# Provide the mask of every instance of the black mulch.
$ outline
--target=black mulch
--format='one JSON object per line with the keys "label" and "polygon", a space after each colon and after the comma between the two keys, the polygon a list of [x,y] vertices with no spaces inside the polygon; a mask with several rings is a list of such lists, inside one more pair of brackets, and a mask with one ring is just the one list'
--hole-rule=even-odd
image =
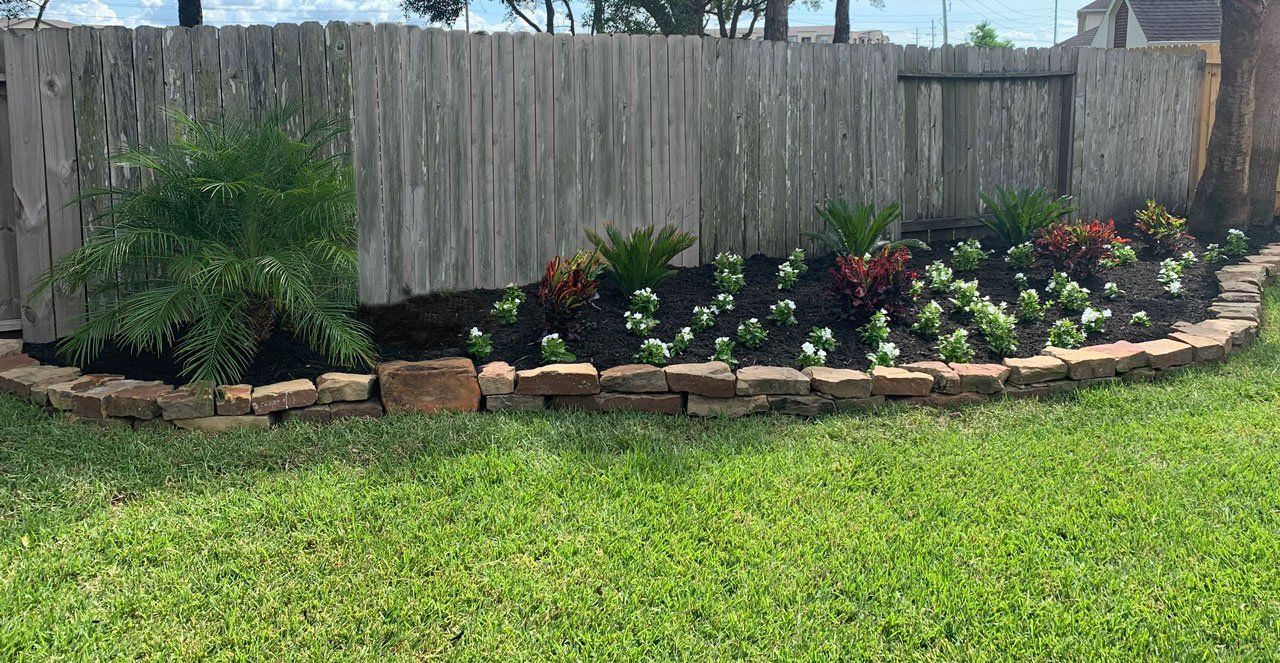
{"label": "black mulch", "polygon": [[[809,270],[791,291],[777,291],[775,273],[780,260],[756,255],[745,262],[746,287],[735,296],[735,310],[720,315],[714,328],[698,333],[692,346],[674,362],[704,361],[712,354],[715,337],[733,336],[740,321],[754,317],[764,323],[769,335],[764,347],[754,350],[739,345],[735,354],[741,364],[794,365],[811,327],[831,327],[840,345],[828,357],[828,366],[866,368],[869,349],[858,338],[855,323],[846,319],[841,302],[829,291],[834,254],[809,259]],[[480,290],[419,296],[394,305],[362,308],[358,315],[373,328],[382,359],[425,359],[464,354],[465,335],[473,325],[493,334],[494,353],[488,360],[505,360],[523,369],[539,365],[539,341],[545,332],[534,285],[528,286],[517,324],[506,328],[493,323],[487,313],[502,291]],[[1160,258],[1139,250],[1140,262],[1080,282],[1093,292],[1092,305],[1114,312],[1105,332],[1089,336],[1089,344],[1125,340],[1138,342],[1165,337],[1176,320],[1202,320],[1217,290],[1211,273],[1222,265],[1198,264],[1184,273],[1185,296],[1177,299],[1167,296],[1155,278]],[[601,284],[598,298],[581,314],[582,332],[568,343],[577,358],[602,368],[630,362],[642,339],[625,332],[623,317],[629,301],[606,279]],[[655,289],[661,300],[658,328],[650,335],[669,341],[680,328],[689,324],[694,306],[708,305],[715,294],[712,266],[683,269]],[[267,341],[243,381],[257,385],[295,378],[311,378],[338,369],[282,331]],[[86,369],[93,372],[120,373],[139,379],[183,383],[178,364],[169,356],[138,356],[110,345]],[[957,276],[979,280],[981,293],[1014,306],[1018,293],[1012,278],[1017,270],[1007,267],[998,251],[975,272]],[[908,331],[913,317],[891,321],[891,339],[901,349],[900,363],[936,359],[935,343]],[[1052,308],[1044,323],[1018,326],[1018,356],[1036,355],[1047,342],[1049,324],[1061,317],[1080,318]],[[782,298],[796,302],[797,325],[780,327],[767,321],[770,306]],[[950,264],[949,243],[936,243],[931,252],[917,251],[909,266],[919,271],[936,258]],[[946,310],[943,334],[960,327],[946,295],[927,293],[920,305],[933,298]],[[975,362],[999,361],[975,329],[970,328],[970,342],[976,351]],[[27,351],[41,361],[58,362],[54,344],[28,344]],[[1126,295],[1112,302],[1100,299],[1104,282],[1114,280]],[[1155,323],[1147,329],[1128,325],[1130,315],[1144,309]],[[1032,286],[1043,293],[1049,272],[1045,270],[1026,270]],[[1274,230],[1251,232],[1255,246],[1273,240]]]}

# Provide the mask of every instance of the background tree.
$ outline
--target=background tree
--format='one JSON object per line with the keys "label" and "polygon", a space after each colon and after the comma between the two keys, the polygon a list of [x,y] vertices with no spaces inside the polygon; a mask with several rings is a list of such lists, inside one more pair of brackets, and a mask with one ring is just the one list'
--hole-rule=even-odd
{"label": "background tree", "polygon": [[1208,147],[1205,168],[1198,185],[1189,216],[1193,230],[1210,235],[1226,227],[1242,229],[1248,225],[1249,211],[1248,197],[1249,157],[1253,141],[1254,117],[1256,106],[1254,91],[1255,74],[1262,57],[1262,18],[1266,3],[1262,0],[1221,0],[1222,16],[1221,40],[1222,68],[1215,120]]}
{"label": "background tree", "polygon": [[[833,43],[848,43],[850,39],[851,28],[850,23],[850,0],[836,0],[835,9],[835,21]],[[873,7],[882,8],[884,5],[883,0],[869,0],[868,5]]]}
{"label": "background tree", "polygon": [[[537,32],[555,33],[556,25],[556,0],[544,0],[540,3],[517,0],[500,0],[510,17],[518,19]],[[457,22],[466,5],[465,0],[401,0],[400,6],[407,16],[412,13],[425,18],[431,22],[451,25]],[[569,33],[576,33],[576,23],[569,0],[560,0],[565,10]]]}
{"label": "background tree", "polygon": [[764,39],[768,41],[786,41],[788,36],[788,20],[789,0],[766,0],[765,14]]}
{"label": "background tree", "polygon": [[179,25],[183,27],[193,27],[203,24],[202,13],[202,4],[201,0],[178,0],[178,13]]}
{"label": "background tree", "polygon": [[0,16],[9,20],[13,20],[34,15],[35,22],[32,29],[39,28],[50,0],[0,0]]}
{"label": "background tree", "polygon": [[1249,182],[1249,219],[1255,224],[1270,224],[1275,218],[1276,190],[1277,180],[1280,176],[1280,66],[1268,59],[1280,54],[1280,2],[1273,1],[1269,3],[1263,18],[1261,53],[1270,55],[1259,60],[1254,82],[1255,110],[1254,129],[1250,153]]}
{"label": "background tree", "polygon": [[994,27],[989,22],[984,20],[975,26],[970,32],[968,38],[967,43],[973,46],[992,48],[1012,48],[1015,44],[1010,40],[1000,38]]}

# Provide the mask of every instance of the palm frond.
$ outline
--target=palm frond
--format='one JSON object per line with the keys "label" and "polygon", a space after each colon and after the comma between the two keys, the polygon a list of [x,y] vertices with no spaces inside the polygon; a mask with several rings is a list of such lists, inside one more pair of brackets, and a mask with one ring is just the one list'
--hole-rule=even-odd
{"label": "palm frond", "polygon": [[929,251],[928,245],[917,239],[888,240],[883,237],[893,224],[902,218],[902,209],[896,202],[878,211],[874,204],[860,204],[852,207],[847,200],[836,198],[817,206],[815,210],[826,226],[822,232],[807,232],[802,235],[815,240],[831,250],[847,256],[860,257],[877,252],[882,249],[911,248]]}

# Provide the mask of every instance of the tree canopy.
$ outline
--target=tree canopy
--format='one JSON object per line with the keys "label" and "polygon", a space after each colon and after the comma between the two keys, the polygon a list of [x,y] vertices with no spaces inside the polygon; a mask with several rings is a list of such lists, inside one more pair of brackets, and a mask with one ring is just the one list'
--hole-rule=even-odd
{"label": "tree canopy", "polygon": [[1010,40],[1001,38],[989,21],[984,20],[973,27],[969,34],[967,43],[974,46],[992,48],[1010,48],[1014,47],[1014,43]]}

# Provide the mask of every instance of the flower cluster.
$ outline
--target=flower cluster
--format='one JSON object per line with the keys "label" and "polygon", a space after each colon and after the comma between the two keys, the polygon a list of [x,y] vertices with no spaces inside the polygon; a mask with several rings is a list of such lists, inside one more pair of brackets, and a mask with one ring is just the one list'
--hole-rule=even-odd
{"label": "flower cluster", "polygon": [[886,310],[881,309],[871,316],[867,323],[860,330],[860,335],[862,339],[866,344],[874,346],[883,342],[889,337],[890,330],[888,325],[890,318]]}
{"label": "flower cluster", "polygon": [[693,310],[692,326],[695,331],[703,331],[709,329],[714,326],[717,310],[713,307],[696,306]]}
{"label": "flower cluster", "polygon": [[810,342],[804,342],[801,347],[801,353],[798,359],[798,364],[802,369],[817,366],[822,366],[826,364],[827,351],[816,346]]}
{"label": "flower cluster", "polygon": [[734,297],[728,293],[720,293],[712,300],[711,308],[717,315],[724,312],[734,310]]}
{"label": "flower cluster", "polygon": [[1062,310],[1070,312],[1076,312],[1083,311],[1089,304],[1089,300],[1090,290],[1081,286],[1076,281],[1069,281],[1056,292],[1055,302]]}
{"label": "flower cluster", "polygon": [[1029,289],[1029,280],[1025,273],[1019,272],[1014,275],[1013,280],[1014,284],[1020,291],[1023,290]]}
{"label": "flower cluster", "polygon": [[672,355],[677,355],[683,353],[691,344],[694,339],[694,331],[689,327],[683,327],[676,334],[669,346]]}
{"label": "flower cluster", "polygon": [[788,299],[781,300],[771,306],[768,319],[778,325],[794,325],[797,321],[795,316],[796,306],[793,300]]}
{"label": "flower cluster", "polygon": [[1199,260],[1193,251],[1187,250],[1178,259],[1179,262],[1184,270],[1193,266],[1199,262]]}
{"label": "flower cluster", "polygon": [[875,351],[866,355],[867,360],[870,362],[870,367],[874,368],[878,366],[889,367],[894,366],[901,352],[894,343],[885,341],[879,344]]}
{"label": "flower cluster", "polygon": [[979,331],[986,340],[992,351],[1001,356],[1010,356],[1017,350],[1016,330],[1017,318],[1006,311],[1007,305],[1004,301],[996,305],[985,300],[975,311],[975,318]]}
{"label": "flower cluster", "polygon": [[557,332],[543,337],[541,340],[541,358],[544,364],[563,363],[572,362],[576,360],[576,356],[569,351],[564,341]]}
{"label": "flower cluster", "polygon": [[1209,243],[1206,247],[1202,254],[1203,260],[1207,263],[1215,263],[1225,260],[1227,256],[1221,246],[1216,243]]}
{"label": "flower cluster", "polygon": [[791,290],[799,279],[800,273],[788,262],[784,262],[779,265],[777,273],[777,290]]}
{"label": "flower cluster", "polygon": [[1249,252],[1248,238],[1245,233],[1237,229],[1230,229],[1227,233],[1227,238],[1224,243],[1222,248],[1223,254],[1229,258],[1237,260],[1244,257]]}
{"label": "flower cluster", "polygon": [[1182,263],[1169,257],[1161,262],[1159,271],[1156,278],[1163,285],[1166,292],[1174,297],[1181,297],[1184,291],[1183,285],[1181,279],[1183,268]]}
{"label": "flower cluster", "polygon": [[719,253],[713,261],[716,267],[715,280],[718,289],[721,293],[734,294],[740,291],[745,285],[745,278],[743,274],[744,259],[740,256],[732,253]]}
{"label": "flower cluster", "polygon": [[1112,314],[1111,309],[1100,310],[1090,306],[1085,309],[1081,316],[1081,327],[1085,334],[1092,334],[1104,331],[1107,321],[1111,318]]}
{"label": "flower cluster", "polygon": [[731,367],[736,367],[738,362],[733,355],[735,344],[733,340],[727,337],[718,337],[714,343],[714,353],[709,359],[723,362]]}
{"label": "flower cluster", "polygon": [[628,311],[624,315],[626,329],[631,333],[637,336],[646,336],[656,327],[658,321],[641,312]]}
{"label": "flower cluster", "polygon": [[1044,319],[1047,307],[1041,300],[1038,291],[1031,289],[1027,289],[1020,292],[1017,302],[1019,319],[1026,322],[1030,322],[1039,321]]}
{"label": "flower cluster", "polygon": [[518,309],[525,299],[524,293],[515,284],[509,284],[504,291],[503,297],[494,303],[492,309],[492,316],[501,325],[512,325],[516,323]]}
{"label": "flower cluster", "polygon": [[670,359],[672,353],[670,345],[655,338],[650,338],[643,341],[638,352],[634,357],[636,363],[658,366],[665,365]]}
{"label": "flower cluster", "polygon": [[1068,349],[1077,348],[1083,345],[1086,339],[1085,334],[1078,327],[1074,321],[1067,319],[1060,319],[1053,324],[1049,331],[1049,345]]}
{"label": "flower cluster", "polygon": [[980,242],[976,239],[968,239],[957,244],[951,249],[952,257],[952,265],[956,272],[963,273],[976,270],[982,262],[989,256],[989,252],[983,250]]}
{"label": "flower cluster", "polygon": [[747,347],[755,349],[761,347],[767,338],[768,334],[757,318],[751,318],[739,324],[737,331],[737,339]]}
{"label": "flower cluster", "polygon": [[1104,285],[1101,295],[1103,299],[1110,300],[1115,300],[1122,296],[1124,293],[1115,282],[1106,282]]}
{"label": "flower cluster", "polygon": [[953,270],[944,263],[940,261],[934,261],[925,267],[924,273],[930,288],[936,291],[944,291],[949,287],[954,277]]}
{"label": "flower cluster", "polygon": [[481,331],[479,328],[473,327],[469,333],[467,341],[467,354],[477,359],[485,359],[493,352],[492,336]]}
{"label": "flower cluster", "polygon": [[942,361],[949,363],[967,363],[972,360],[974,353],[968,342],[968,332],[962,328],[940,338],[937,346],[937,350]]}
{"label": "flower cluster", "polygon": [[631,310],[651,316],[656,315],[660,302],[658,296],[648,287],[636,291],[631,295],[630,306]]}
{"label": "flower cluster", "polygon": [[1006,251],[1005,262],[1015,268],[1021,269],[1025,269],[1031,266],[1035,256],[1034,245],[1030,242],[1026,242],[1013,246]]}
{"label": "flower cluster", "polygon": [[1110,257],[1104,258],[1102,262],[1102,268],[1109,269],[1132,264],[1137,261],[1137,255],[1135,250],[1129,244],[1120,242],[1113,242]]}
{"label": "flower cluster", "polygon": [[979,292],[979,284],[977,280],[968,281],[956,280],[950,286],[949,291],[952,296],[950,300],[957,309],[965,313],[972,313],[974,308],[982,299]]}
{"label": "flower cluster", "polygon": [[808,342],[817,348],[826,351],[833,351],[838,345],[830,328],[823,328],[813,327],[808,336]]}
{"label": "flower cluster", "polygon": [[1129,324],[1133,326],[1142,327],[1148,327],[1152,326],[1152,321],[1146,311],[1142,310],[1136,312],[1131,316]]}
{"label": "flower cluster", "polygon": [[911,328],[914,331],[927,338],[932,338],[937,336],[940,330],[943,311],[942,307],[936,301],[932,300],[921,308],[917,316],[916,321]]}

